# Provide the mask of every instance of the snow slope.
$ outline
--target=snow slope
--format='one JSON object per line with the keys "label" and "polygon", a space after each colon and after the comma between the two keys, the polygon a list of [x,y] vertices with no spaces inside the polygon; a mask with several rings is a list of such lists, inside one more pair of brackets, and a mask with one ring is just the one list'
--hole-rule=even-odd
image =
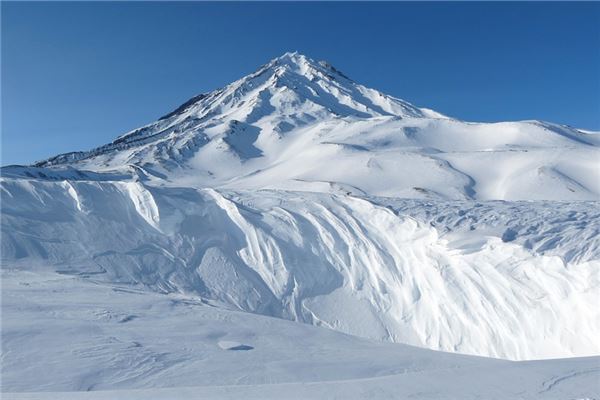
{"label": "snow slope", "polygon": [[95,283],[80,277],[12,270],[2,272],[3,313],[3,346],[2,379],[3,399],[111,399],[283,399],[331,398],[350,399],[387,398],[454,399],[574,399],[595,398],[599,392],[600,358],[514,362],[443,353],[402,345],[375,342],[321,328],[215,307],[192,298],[141,291],[126,285]]}
{"label": "snow slope", "polygon": [[[332,390],[340,397],[501,398],[598,398],[598,358],[512,362],[417,349],[406,344],[442,351],[517,360],[596,356],[600,353],[600,135],[541,121],[507,122],[490,124],[462,122],[364,87],[330,65],[289,52],[225,88],[197,96],[155,122],[128,133],[97,149],[60,155],[32,166],[7,166],[1,170],[2,388],[12,398],[100,398],[239,397],[242,392],[259,397],[320,397]],[[88,395],[84,390],[109,390]]]}
{"label": "snow slope", "polygon": [[136,169],[143,177],[178,186],[300,190],[362,194],[394,197],[499,200],[597,200],[600,194],[599,157],[600,136],[568,127],[539,121],[492,123],[468,123],[449,118],[428,109],[422,109],[354,82],[329,64],[315,61],[296,53],[288,53],[273,60],[255,72],[221,89],[197,96],[155,122],[122,135],[113,142],[88,152],[67,153],[38,163],[39,167],[68,165],[78,169],[97,171]]}
{"label": "snow slope", "polygon": [[[147,288],[160,292],[190,294],[226,304],[231,308],[319,325],[363,337],[411,344],[441,350],[513,359],[525,359],[591,355],[600,353],[597,335],[600,330],[599,294],[600,212],[596,203],[563,203],[559,209],[545,203],[473,203],[409,201],[282,191],[232,192],[203,189],[146,186],[138,181],[59,181],[4,179],[2,264],[29,270],[52,270]],[[437,225],[433,227],[421,213],[431,211]]]}

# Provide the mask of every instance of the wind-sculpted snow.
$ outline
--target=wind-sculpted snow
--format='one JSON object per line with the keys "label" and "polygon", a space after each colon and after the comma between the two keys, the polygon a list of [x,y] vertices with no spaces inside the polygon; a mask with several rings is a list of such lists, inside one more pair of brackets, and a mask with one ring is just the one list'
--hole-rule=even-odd
{"label": "wind-sculpted snow", "polygon": [[65,153],[30,166],[6,166],[1,170],[2,391],[118,390],[93,393],[10,394],[11,398],[240,398],[253,393],[260,398],[390,398],[470,399],[483,398],[589,398],[597,388],[598,358],[513,363],[411,348],[393,342],[452,352],[517,360],[599,355],[600,335],[600,134],[540,121],[474,123],[459,121],[360,85],[329,64],[289,52],[226,87],[194,97],[163,117],[93,150]]}
{"label": "wind-sculpted snow", "polygon": [[81,275],[97,281],[128,284],[167,293],[194,295],[237,309],[319,325],[368,338],[412,344],[440,350],[515,359],[546,358],[597,354],[600,317],[598,309],[600,259],[597,230],[600,218],[597,203],[527,203],[406,201],[325,194],[275,191],[233,192],[219,190],[147,186],[140,182],[58,181],[3,179],[2,263],[13,268],[33,270],[49,268],[62,273]]}
{"label": "wind-sculpted snow", "polygon": [[464,201],[426,201],[405,199],[401,200],[384,198],[375,199],[400,214],[408,214],[433,226],[449,241],[480,240],[482,235],[498,237],[504,242],[516,243],[537,254],[561,257],[567,263],[578,263],[600,259],[600,204],[596,202],[554,202],[550,201],[528,202],[515,202],[493,201],[484,202]]}

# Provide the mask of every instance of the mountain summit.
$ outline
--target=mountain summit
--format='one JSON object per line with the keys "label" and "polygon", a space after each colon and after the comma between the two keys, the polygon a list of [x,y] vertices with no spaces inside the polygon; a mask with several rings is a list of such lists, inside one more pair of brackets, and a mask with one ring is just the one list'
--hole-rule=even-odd
{"label": "mountain summit", "polygon": [[[325,61],[318,62],[298,53],[287,53],[272,60],[253,73],[229,85],[223,89],[194,97],[176,110],[160,119],[166,119],[188,111],[201,118],[212,111],[216,114],[228,114],[235,113],[239,120],[251,123],[268,114],[274,113],[303,121],[299,116],[303,113],[323,117],[329,114],[337,116],[352,116],[365,118],[382,115],[391,115],[424,116],[424,112],[410,104],[355,83],[340,71]],[[268,102],[273,107],[268,109],[260,107]]]}
{"label": "mountain summit", "polygon": [[39,162],[35,166],[56,170],[65,166],[87,171],[132,173],[141,179],[158,180],[163,184],[201,187],[266,188],[320,191],[391,196],[463,199],[595,199],[600,192],[600,185],[593,177],[594,162],[598,149],[598,137],[567,127],[538,121],[488,124],[464,123],[360,85],[327,62],[318,62],[296,52],[277,57],[250,74],[220,89],[194,97],[153,123],[124,134],[111,143],[86,152],[67,153]]}
{"label": "mountain summit", "polygon": [[255,71],[223,88],[193,97],[155,122],[122,135],[111,144],[86,152],[65,154],[37,163],[38,167],[68,163],[111,151],[144,144],[150,141],[158,141],[168,133],[198,132],[215,125],[236,123],[271,125],[276,132],[286,131],[315,122],[336,118],[363,119],[386,115],[391,116],[424,117],[427,112],[408,103],[355,83],[326,61],[317,62],[297,52],[289,52],[272,60]]}

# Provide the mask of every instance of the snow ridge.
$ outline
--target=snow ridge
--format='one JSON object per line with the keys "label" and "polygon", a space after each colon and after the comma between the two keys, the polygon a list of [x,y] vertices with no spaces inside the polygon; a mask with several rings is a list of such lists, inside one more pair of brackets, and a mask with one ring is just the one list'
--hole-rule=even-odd
{"label": "snow ridge", "polygon": [[[599,353],[595,334],[600,330],[600,315],[597,310],[600,258],[597,230],[600,219],[595,203],[563,204],[561,209],[549,213],[534,203],[511,204],[511,214],[524,226],[545,225],[543,237],[519,232],[513,222],[498,220],[495,205],[441,203],[425,205],[415,200],[411,203],[325,194],[274,191],[248,192],[225,192],[212,189],[158,188],[132,182],[71,182],[66,190],[62,183],[18,180],[4,183],[4,188],[14,196],[3,204],[3,264],[21,268],[56,268],[65,273],[92,277],[98,281],[130,284],[161,292],[189,294],[236,309],[318,325],[372,339],[405,343],[441,350],[513,359],[549,358]],[[457,210],[475,222],[475,231],[459,228],[460,224],[453,220]],[[437,206],[435,228],[419,214]],[[530,251],[519,243],[529,242]]]}

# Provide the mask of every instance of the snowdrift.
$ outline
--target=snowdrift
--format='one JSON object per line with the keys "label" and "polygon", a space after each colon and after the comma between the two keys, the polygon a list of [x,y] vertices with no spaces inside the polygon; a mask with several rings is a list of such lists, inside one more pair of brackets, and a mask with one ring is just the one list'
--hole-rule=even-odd
{"label": "snowdrift", "polygon": [[600,214],[596,203],[549,203],[447,202],[399,200],[280,191],[235,191],[147,186],[138,181],[53,181],[3,178],[2,265],[12,268],[77,275],[100,282],[126,284],[159,292],[188,294],[230,308],[313,324],[372,339],[405,343],[441,350],[519,360],[591,355],[599,353],[600,314],[597,304],[599,294],[600,240],[598,234]]}

